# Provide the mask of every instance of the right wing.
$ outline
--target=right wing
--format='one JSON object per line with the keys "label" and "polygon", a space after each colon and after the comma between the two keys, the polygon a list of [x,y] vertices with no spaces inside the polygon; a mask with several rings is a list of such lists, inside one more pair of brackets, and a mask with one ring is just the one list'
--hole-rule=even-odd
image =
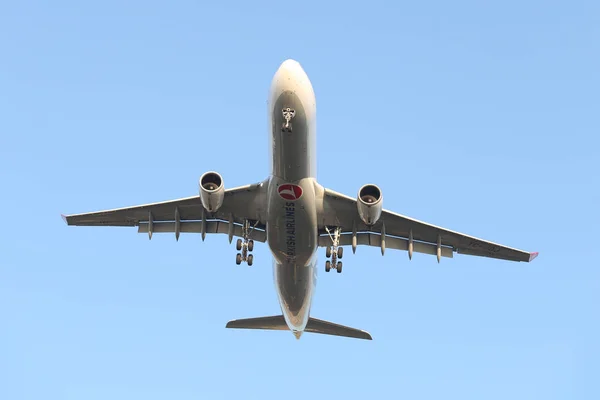
{"label": "right wing", "polygon": [[[452,257],[454,252],[461,254],[494,258],[515,261],[531,262],[538,254],[516,249],[443,228],[383,209],[380,219],[372,226],[365,225],[358,214],[356,199],[325,188],[323,201],[324,211],[324,220],[320,222],[321,228],[330,227],[339,227],[343,230],[339,245],[351,245],[356,233],[355,245],[381,246],[383,252],[387,248],[417,252],[435,255],[442,257]],[[319,245],[324,247],[331,245],[331,240],[326,234],[319,238]]]}
{"label": "right wing", "polygon": [[177,239],[180,232],[217,233],[224,233],[242,237],[242,225],[247,221],[251,221],[254,228],[251,239],[265,243],[266,239],[265,226],[265,185],[258,183],[225,190],[223,204],[216,213],[208,213],[202,205],[199,195],[179,199],[109,210],[87,213],[67,215],[62,217],[68,225],[83,226],[138,226],[138,232],[147,234],[166,232],[175,232]]}

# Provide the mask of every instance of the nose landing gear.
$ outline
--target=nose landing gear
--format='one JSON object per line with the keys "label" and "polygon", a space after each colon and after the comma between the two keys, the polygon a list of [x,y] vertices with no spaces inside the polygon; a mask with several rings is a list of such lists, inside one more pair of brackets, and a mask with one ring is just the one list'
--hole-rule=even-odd
{"label": "nose landing gear", "polygon": [[294,117],[295,115],[295,110],[289,107],[282,109],[282,114],[285,121],[283,124],[282,128],[282,132],[286,132],[291,133],[292,131],[292,125],[291,121]]}
{"label": "nose landing gear", "polygon": [[328,272],[330,271],[332,267],[339,273],[343,272],[342,271],[342,262],[337,260],[343,258],[343,247],[339,247],[339,240],[341,233],[341,228],[337,227],[331,232],[328,227],[324,227],[332,240],[332,246],[328,246],[326,249],[326,258],[331,258],[331,260],[327,260],[325,266],[325,271]]}
{"label": "nose landing gear", "polygon": [[243,262],[247,262],[248,266],[252,266],[253,262],[253,255],[249,253],[252,252],[254,247],[254,241],[249,238],[256,224],[251,227],[249,221],[245,220],[242,229],[242,234],[243,238],[238,238],[236,242],[236,250],[241,253],[236,253],[236,264],[239,265]]}

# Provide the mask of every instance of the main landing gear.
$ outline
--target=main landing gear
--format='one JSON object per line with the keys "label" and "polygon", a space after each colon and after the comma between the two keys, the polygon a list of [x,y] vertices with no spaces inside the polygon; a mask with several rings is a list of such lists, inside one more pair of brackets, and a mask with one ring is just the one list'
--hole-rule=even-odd
{"label": "main landing gear", "polygon": [[332,246],[328,246],[326,249],[326,258],[331,258],[331,260],[327,260],[325,264],[325,271],[328,272],[333,268],[339,273],[343,272],[342,271],[342,262],[337,260],[343,258],[343,247],[339,247],[339,240],[341,233],[341,228],[337,227],[331,232],[326,226],[325,228],[330,237],[332,241]]}
{"label": "main landing gear", "polygon": [[242,227],[242,234],[243,238],[238,238],[236,242],[236,250],[241,253],[236,254],[236,264],[239,265],[243,262],[247,262],[248,266],[252,266],[253,262],[253,255],[249,253],[253,252],[254,245],[254,241],[250,239],[250,235],[255,226],[250,227],[250,223],[247,219]]}

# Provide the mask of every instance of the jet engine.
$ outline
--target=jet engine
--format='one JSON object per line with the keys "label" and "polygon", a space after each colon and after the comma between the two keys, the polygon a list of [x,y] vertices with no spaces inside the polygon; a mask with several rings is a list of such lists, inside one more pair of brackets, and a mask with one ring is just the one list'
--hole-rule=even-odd
{"label": "jet engine", "polygon": [[379,187],[373,184],[368,184],[361,187],[358,193],[357,202],[358,213],[363,222],[369,226],[374,225],[380,218],[382,211],[382,205],[383,199],[381,191]]}
{"label": "jet engine", "polygon": [[199,181],[201,202],[205,209],[210,212],[215,212],[221,207],[224,197],[224,189],[223,180],[220,174],[211,171],[205,173],[201,176]]}

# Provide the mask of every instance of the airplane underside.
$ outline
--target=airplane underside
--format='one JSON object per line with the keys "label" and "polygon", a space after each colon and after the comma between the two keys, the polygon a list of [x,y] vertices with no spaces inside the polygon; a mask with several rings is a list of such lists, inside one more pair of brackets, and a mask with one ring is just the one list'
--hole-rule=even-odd
{"label": "airplane underside", "polygon": [[184,198],[117,209],[63,216],[68,225],[89,226],[134,226],[151,239],[154,233],[174,233],[177,241],[181,233],[197,233],[204,240],[207,234],[226,234],[230,243],[236,238],[236,264],[255,265],[253,251],[255,243],[267,243],[273,257],[273,275],[282,315],[234,320],[227,323],[227,328],[279,330],[290,330],[297,339],[305,332],[372,340],[371,335],[364,331],[313,318],[310,313],[317,277],[317,250],[325,247],[325,272],[335,270],[341,274],[344,248],[350,247],[354,253],[359,246],[380,247],[382,256],[387,249],[405,251],[410,261],[415,253],[436,256],[438,263],[443,258],[452,258],[454,253],[528,263],[539,254],[516,249],[443,228],[383,209],[383,192],[379,186],[372,184],[362,185],[354,198],[321,186],[316,179],[316,102],[312,85],[300,64],[293,60],[285,60],[273,77],[269,97],[269,125],[271,169],[268,179],[261,182],[225,190],[223,177],[213,170],[200,176],[198,194]]}

